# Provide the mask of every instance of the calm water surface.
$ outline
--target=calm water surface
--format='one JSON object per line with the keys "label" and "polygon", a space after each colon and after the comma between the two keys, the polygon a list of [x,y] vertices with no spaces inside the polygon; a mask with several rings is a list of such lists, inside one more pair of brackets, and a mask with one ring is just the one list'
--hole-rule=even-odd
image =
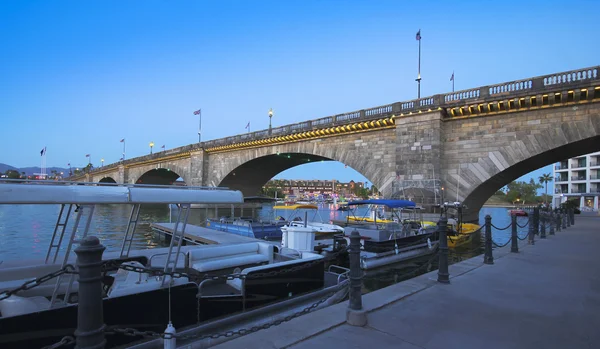
{"label": "calm water surface", "polygon": [[[60,209],[60,205],[0,205],[0,260],[13,260],[22,258],[31,259],[45,258]],[[97,205],[88,235],[96,235],[106,247],[108,251],[120,251],[122,236],[127,227],[131,208],[126,205]],[[150,223],[157,222],[168,222],[170,214],[175,221],[177,215],[177,209],[170,210],[168,205],[144,205],[140,211],[140,217],[132,248],[145,249],[149,248],[162,247],[162,242],[154,237],[150,228]],[[480,212],[480,221],[483,225],[485,214],[492,215],[494,226],[505,227],[510,223],[510,219],[505,208],[483,208]],[[344,219],[347,213],[336,210],[337,206],[331,205],[324,205],[318,212],[325,222],[334,219]],[[216,212],[203,209],[192,209],[189,219],[189,224],[203,225],[207,216],[214,217]],[[510,235],[510,229],[500,232],[494,231],[494,240],[500,243],[507,241]],[[264,218],[271,218],[273,213],[269,206],[255,211],[255,215]],[[76,218],[72,212],[66,235],[72,231],[72,224]],[[229,214],[230,210],[219,209],[218,216]],[[83,218],[79,230],[79,235],[83,230],[84,224]],[[246,209],[243,215],[251,215],[250,210]],[[283,211],[278,211],[277,215],[283,215]],[[364,213],[358,210],[359,215]]]}

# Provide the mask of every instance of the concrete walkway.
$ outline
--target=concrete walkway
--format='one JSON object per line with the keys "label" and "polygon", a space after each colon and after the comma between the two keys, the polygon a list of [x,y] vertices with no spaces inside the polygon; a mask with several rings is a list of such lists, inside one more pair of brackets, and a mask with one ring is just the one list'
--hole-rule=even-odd
{"label": "concrete walkway", "polygon": [[[521,252],[513,255],[505,248],[494,251],[495,265],[483,265],[481,256],[450,266],[451,282],[448,286],[436,282],[436,271],[362,296],[364,307],[368,312],[368,325],[364,327],[352,327],[344,323],[347,302],[311,313],[275,327],[238,338],[214,347],[219,349],[240,348],[292,348],[303,349],[332,348],[466,349],[557,348],[599,348],[600,342],[600,216],[576,215],[577,224],[544,240],[538,239],[533,247],[520,242]],[[193,343],[182,348],[194,348]]]}

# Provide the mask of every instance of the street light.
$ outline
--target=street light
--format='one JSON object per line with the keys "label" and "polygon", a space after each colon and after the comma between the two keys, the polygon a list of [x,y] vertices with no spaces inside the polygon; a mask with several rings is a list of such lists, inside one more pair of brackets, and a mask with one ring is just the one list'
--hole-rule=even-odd
{"label": "street light", "polygon": [[150,142],[149,144],[150,148],[150,154],[154,153],[153,152],[152,150],[154,145],[154,142]]}
{"label": "street light", "polygon": [[271,122],[273,114],[272,108],[270,108],[269,112],[268,116],[269,114],[269,136],[272,132],[272,126]]}
{"label": "street light", "polygon": [[103,167],[104,160],[105,159],[101,158],[101,167]]}

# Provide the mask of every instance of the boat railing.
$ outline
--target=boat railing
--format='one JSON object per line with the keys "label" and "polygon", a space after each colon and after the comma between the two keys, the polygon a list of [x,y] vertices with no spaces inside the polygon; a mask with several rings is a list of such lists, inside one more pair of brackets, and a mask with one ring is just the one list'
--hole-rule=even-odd
{"label": "boat railing", "polygon": [[328,272],[333,273],[337,273],[333,270],[338,270],[342,272],[336,274],[339,274],[337,278],[337,284],[339,285],[341,281],[342,278],[344,278],[348,279],[349,277],[350,270],[351,269],[347,268],[331,264],[333,265],[329,265],[328,270]]}
{"label": "boat railing", "polygon": [[[150,258],[148,262],[148,266],[152,268],[152,261],[155,257],[160,256],[168,256],[169,254],[170,253],[167,252],[163,253],[153,254]],[[183,259],[182,259],[185,263],[185,260],[186,254],[183,252],[179,252],[179,255],[183,255]],[[165,267],[163,266],[165,265],[161,266],[159,267]]]}
{"label": "boat railing", "polygon": [[142,184],[120,183],[94,182],[59,181],[55,180],[43,180],[21,179],[8,179],[7,178],[0,180],[0,183],[21,184],[68,185],[98,186],[124,187],[131,188],[163,188],[183,190],[196,190],[200,189],[205,190],[231,190],[227,187],[199,186],[162,185],[156,184]]}

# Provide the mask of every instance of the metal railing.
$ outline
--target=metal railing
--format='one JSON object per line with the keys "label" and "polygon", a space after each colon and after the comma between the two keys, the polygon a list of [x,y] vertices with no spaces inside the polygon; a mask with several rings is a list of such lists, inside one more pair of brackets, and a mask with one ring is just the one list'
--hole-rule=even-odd
{"label": "metal railing", "polygon": [[267,129],[188,145],[111,164],[89,171],[92,173],[103,172],[122,165],[132,164],[143,161],[162,158],[187,152],[250,141],[259,140],[271,137],[316,130],[320,128],[345,125],[361,121],[366,121],[424,110],[459,106],[467,103],[482,102],[491,98],[524,96],[539,93],[544,93],[561,88],[583,88],[589,86],[591,82],[600,82],[599,66],[592,67],[518,80],[431,96],[364,109],[283,126],[272,128],[270,133]]}

